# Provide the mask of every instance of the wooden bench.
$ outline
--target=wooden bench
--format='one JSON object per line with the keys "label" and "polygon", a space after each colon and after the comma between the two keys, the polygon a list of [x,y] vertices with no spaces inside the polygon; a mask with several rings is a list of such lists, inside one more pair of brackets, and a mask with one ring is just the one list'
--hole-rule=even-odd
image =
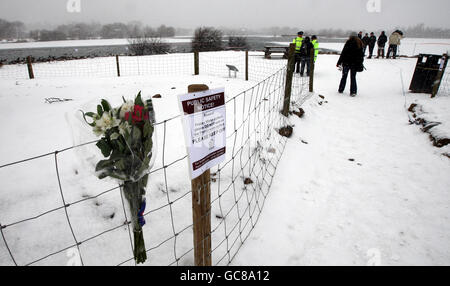
{"label": "wooden bench", "polygon": [[269,59],[271,59],[271,54],[274,53],[283,53],[283,59],[287,59],[288,57],[289,47],[281,46],[265,46],[265,53],[264,58]]}

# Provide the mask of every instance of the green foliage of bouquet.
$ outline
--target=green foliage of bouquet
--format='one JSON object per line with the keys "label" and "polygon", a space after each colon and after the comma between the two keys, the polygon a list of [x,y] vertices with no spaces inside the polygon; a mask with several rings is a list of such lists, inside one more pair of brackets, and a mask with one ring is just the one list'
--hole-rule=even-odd
{"label": "green foliage of bouquet", "polygon": [[142,230],[145,220],[143,215],[145,208],[145,194],[151,160],[153,153],[154,113],[151,99],[144,102],[141,97],[141,91],[133,101],[126,101],[123,97],[123,104],[118,108],[112,108],[108,101],[102,99],[95,112],[83,112],[83,118],[93,129],[94,133],[98,136],[102,136],[96,145],[106,159],[98,161],[95,170],[100,179],[107,177],[118,179],[121,183],[122,190],[130,206],[131,218],[134,234],[134,257],[137,263],[144,263],[147,257]]}

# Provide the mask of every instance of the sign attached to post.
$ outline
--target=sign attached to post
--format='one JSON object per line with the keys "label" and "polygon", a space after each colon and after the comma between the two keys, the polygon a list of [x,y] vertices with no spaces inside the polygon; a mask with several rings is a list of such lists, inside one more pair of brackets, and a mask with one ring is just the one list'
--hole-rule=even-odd
{"label": "sign attached to post", "polygon": [[179,95],[180,108],[183,114],[182,118],[188,155],[191,179],[197,178],[207,170],[224,161],[226,150],[226,123],[225,92],[223,88],[209,90]]}

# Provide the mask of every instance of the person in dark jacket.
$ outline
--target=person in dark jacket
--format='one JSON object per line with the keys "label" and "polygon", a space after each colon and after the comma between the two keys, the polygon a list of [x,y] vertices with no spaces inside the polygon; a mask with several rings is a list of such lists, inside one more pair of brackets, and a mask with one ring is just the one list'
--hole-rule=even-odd
{"label": "person in dark jacket", "polygon": [[371,32],[369,40],[369,54],[368,58],[371,59],[373,55],[373,51],[376,43],[377,41],[377,39],[373,32]]}
{"label": "person in dark jacket", "polygon": [[379,37],[377,42],[378,46],[378,49],[377,58],[380,58],[381,55],[383,59],[384,57],[385,59],[385,46],[387,42],[387,37],[385,33],[385,31],[382,31],[380,36]]}
{"label": "person in dark jacket", "polygon": [[358,38],[362,40],[362,36],[363,32],[361,30],[358,34]]}
{"label": "person in dark jacket", "polygon": [[369,35],[367,32],[364,37],[362,39],[363,47],[363,49],[364,57],[366,52],[367,46],[368,46],[370,41]]}
{"label": "person in dark jacket", "polygon": [[303,41],[302,46],[300,50],[300,57],[301,65],[300,72],[300,76],[304,76],[305,66],[306,64],[307,70],[307,76],[309,76],[310,70],[311,55],[311,51],[313,51],[314,47],[312,43],[311,42],[310,37],[306,37]]}
{"label": "person in dark jacket", "polygon": [[357,93],[356,73],[362,70],[364,60],[363,45],[362,41],[358,38],[356,34],[352,34],[346,42],[342,51],[339,59],[337,63],[337,67],[342,67],[342,76],[339,87],[338,92],[343,93],[346,85],[348,73],[350,72],[351,78],[350,95],[354,97]]}

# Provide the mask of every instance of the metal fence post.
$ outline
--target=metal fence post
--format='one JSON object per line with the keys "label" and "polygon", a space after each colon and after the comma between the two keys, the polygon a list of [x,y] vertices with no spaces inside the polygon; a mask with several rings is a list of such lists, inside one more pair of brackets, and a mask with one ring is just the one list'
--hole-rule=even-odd
{"label": "metal fence post", "polygon": [[[192,195],[193,230],[194,256],[194,262],[196,266],[212,266],[211,251],[211,207],[210,174],[210,170],[207,170],[201,175],[191,181]],[[202,91],[210,89],[205,85],[192,85],[188,86],[188,93]]]}
{"label": "metal fence post", "polygon": [[296,45],[292,42],[289,47],[288,60],[287,67],[286,80],[285,91],[283,107],[282,114],[287,117],[289,114],[290,101],[292,88],[292,83],[295,66],[295,49]]}

